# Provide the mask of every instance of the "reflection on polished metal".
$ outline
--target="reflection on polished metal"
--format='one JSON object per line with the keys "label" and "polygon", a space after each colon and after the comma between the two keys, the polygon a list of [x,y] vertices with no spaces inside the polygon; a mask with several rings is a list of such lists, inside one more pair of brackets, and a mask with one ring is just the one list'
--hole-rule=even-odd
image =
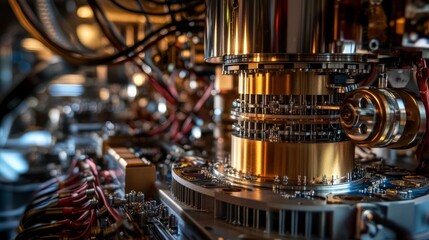
{"label": "reflection on polished metal", "polygon": [[293,182],[297,182],[299,177],[305,177],[309,183],[323,183],[323,177],[328,178],[335,184],[340,183],[339,179],[347,179],[348,173],[353,171],[353,145],[347,141],[339,123],[339,106],[342,101],[342,97],[335,87],[329,86],[329,73],[319,73],[313,70],[289,71],[274,71],[250,73],[243,70],[239,75],[239,90],[240,98],[234,101],[233,106],[232,117],[237,120],[233,127],[233,135],[230,165],[235,171],[265,179],[272,179],[276,176],[287,176]]}
{"label": "reflection on polished metal", "polygon": [[314,71],[309,71],[299,70],[297,71],[275,72],[269,72],[249,74],[250,73],[242,71],[239,75],[239,94],[262,94],[266,95],[270,94],[277,95],[327,95],[332,94],[332,90],[325,87],[329,84],[328,79],[329,75],[322,73],[317,73]]}
{"label": "reflection on polished metal", "polygon": [[[244,72],[239,74],[239,88],[240,98],[233,102],[232,118],[237,120],[233,127],[233,134],[240,137],[257,140],[282,141],[334,141],[344,140],[341,136],[339,121],[339,104],[342,102],[340,96],[335,94],[335,89],[329,87],[327,73],[317,73],[313,71],[286,71],[282,72],[250,73]],[[232,157],[232,161],[236,160]]]}
{"label": "reflection on polished metal", "polygon": [[263,0],[218,0],[214,1],[206,1],[207,11],[206,23],[205,56],[208,62],[222,62],[222,56],[236,56],[254,53],[329,53],[329,45],[333,39],[334,19],[333,8],[335,0],[273,0],[269,1]]}
{"label": "reflection on polished metal", "polygon": [[403,90],[397,89],[388,89],[360,88],[348,94],[344,102],[341,113],[342,126],[349,138],[357,144],[366,147],[408,148],[417,145],[420,141],[425,131],[426,119],[425,110],[422,102],[411,94]]}
{"label": "reflection on polished metal", "polygon": [[[321,178],[349,179],[353,168],[354,151],[352,144],[348,142],[340,123],[339,111],[344,95],[344,87],[353,83],[356,75],[369,73],[369,63],[377,60],[370,54],[357,54],[352,50],[336,52],[330,48],[336,41],[334,32],[337,26],[334,19],[335,0],[211,0],[207,0],[205,58],[207,62],[223,63],[223,73],[238,75],[239,84],[238,88],[239,98],[233,102],[232,117],[235,121],[232,127],[233,136],[230,163],[235,171],[265,179],[273,178],[278,175],[287,175],[291,182],[299,182],[299,176],[305,176],[310,183],[313,179],[329,184]],[[341,182],[332,180],[333,185]]]}
{"label": "reflection on polished metal", "polygon": [[353,172],[353,164],[354,148],[353,144],[349,141],[330,143],[288,143],[284,142],[280,143],[263,141],[257,141],[233,136],[232,139],[231,167],[254,176],[261,176],[272,179],[276,176],[287,176],[291,181],[297,181],[299,177],[304,185],[303,179],[305,178],[308,184],[322,183],[324,176],[329,183],[334,179],[334,184],[339,182],[342,177],[346,177],[348,173]]}
{"label": "reflection on polished metal", "polygon": [[[251,63],[248,67],[249,71],[254,69],[259,70],[275,69],[282,70],[291,68],[298,69],[314,69],[312,68],[332,69],[336,68],[339,69],[358,70],[361,68],[349,67],[349,63],[361,63],[376,62],[378,61],[376,55],[372,54],[345,54],[331,53],[309,54],[300,54],[278,53],[267,54],[261,53],[250,53],[252,54],[238,55],[240,56],[230,55],[224,56],[222,60],[227,65],[243,63]],[[282,67],[278,64],[283,64],[288,67]],[[231,66],[230,66],[224,70],[227,71]],[[206,59],[209,63],[211,59]],[[237,66],[232,66],[233,68],[237,68]]]}
{"label": "reflection on polished metal", "polygon": [[213,96],[213,119],[215,126],[213,133],[214,139],[215,139],[213,151],[216,153],[216,159],[221,160],[225,159],[231,148],[231,136],[233,120],[230,118],[230,114],[232,106],[230,103],[235,100],[236,96],[236,91],[238,83],[238,76],[232,75],[222,75],[222,67],[218,66],[216,69],[216,76],[214,84],[214,88],[216,95]]}

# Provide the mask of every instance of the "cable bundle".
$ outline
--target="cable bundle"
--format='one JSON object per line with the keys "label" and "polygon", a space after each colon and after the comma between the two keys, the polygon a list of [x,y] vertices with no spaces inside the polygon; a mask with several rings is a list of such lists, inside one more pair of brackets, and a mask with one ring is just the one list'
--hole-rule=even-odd
{"label": "cable bundle", "polygon": [[[108,54],[88,53],[80,49],[72,48],[73,44],[70,42],[58,42],[46,32],[44,26],[39,20],[27,2],[23,0],[9,0],[10,4],[21,25],[36,38],[57,54],[70,62],[77,64],[90,65],[113,64],[118,64],[130,61],[134,58],[138,58],[139,54],[147,50],[165,36],[172,35],[182,31],[203,31],[203,25],[204,21],[200,19],[196,19],[191,21],[186,20],[174,21],[167,23],[160,27],[150,32],[142,39],[134,44],[112,54]],[[203,6],[203,2],[197,2],[197,4],[181,9],[179,12],[190,10],[194,7],[201,5]],[[88,1],[88,3],[94,4],[96,1]],[[178,12],[168,12],[165,14],[173,14]]]}
{"label": "cable bundle", "polygon": [[[178,120],[177,114],[184,114],[179,107],[179,95],[174,82],[174,78],[178,71],[173,72],[170,77],[172,80],[167,83],[160,79],[156,79],[142,70],[141,66],[145,64],[149,65],[145,59],[137,56],[131,59],[142,73],[146,75],[151,85],[166,99],[168,103],[172,105],[174,109],[166,121],[158,127],[147,132],[146,134],[152,136],[169,130],[168,134],[172,140],[176,142],[180,140],[191,131],[197,113],[208,100],[214,87],[212,82],[207,79],[204,83],[205,88],[202,94],[191,111],[183,120]],[[95,19],[101,28],[102,31],[111,44],[116,50],[120,52],[127,48],[124,39],[118,34],[119,30],[110,22],[103,10],[101,5],[95,0],[88,0],[89,5],[93,11]],[[175,14],[187,11],[196,7],[202,5],[203,1],[189,1],[189,6],[177,10],[161,13],[145,12],[143,2],[135,1],[140,6],[140,10],[135,10],[119,3],[118,1],[111,1],[117,6],[123,10],[140,14],[155,15],[160,15]],[[172,15],[172,26],[177,26],[181,25],[187,28],[178,27],[176,30],[194,32],[202,31],[201,20],[197,18],[192,21],[182,20],[177,22]],[[171,33],[165,34],[160,31],[156,35],[158,38],[146,45],[147,49],[155,45],[162,38],[163,38]],[[164,2],[166,6],[177,4],[172,2]],[[162,4],[159,2],[153,1],[152,4]],[[147,56],[151,55],[147,53]]]}
{"label": "cable bundle", "polygon": [[102,189],[97,168],[93,161],[89,159],[83,160],[74,160],[67,174],[47,181],[33,196],[32,200],[22,217],[18,231],[17,239],[87,239],[95,236],[99,239],[117,238],[120,234],[120,239],[137,238],[141,235],[140,231],[127,220],[115,209],[111,207]]}
{"label": "cable bundle", "polygon": [[[213,89],[213,83],[206,77],[201,77],[204,87],[201,94],[195,103],[194,108],[190,111],[184,111],[181,107],[180,97],[174,83],[175,72],[171,73],[171,81],[163,78],[163,71],[154,64],[152,50],[156,48],[159,42],[169,36],[178,36],[179,34],[202,33],[204,29],[204,18],[205,6],[203,0],[175,1],[177,0],[123,1],[112,0],[108,3],[97,0],[87,0],[87,4],[92,8],[94,18],[110,45],[115,51],[93,51],[89,51],[67,37],[73,35],[70,32],[63,34],[53,21],[56,15],[58,22],[62,18],[52,10],[55,6],[54,2],[43,0],[38,0],[37,9],[39,13],[39,19],[27,0],[9,0],[10,4],[21,24],[37,39],[66,60],[75,64],[83,65],[118,64],[132,62],[145,75],[154,89],[160,93],[170,106],[168,117],[150,130],[135,128],[135,133],[152,136],[165,132],[172,141],[178,142],[188,135],[199,118],[197,114],[210,97]],[[145,25],[144,38],[133,40],[133,44],[126,44],[125,38],[115,24],[105,13],[107,4],[122,11],[141,15],[145,17]],[[162,24],[156,24],[150,21],[154,16],[163,17],[166,21]],[[143,72],[144,66],[150,66],[152,73]]]}

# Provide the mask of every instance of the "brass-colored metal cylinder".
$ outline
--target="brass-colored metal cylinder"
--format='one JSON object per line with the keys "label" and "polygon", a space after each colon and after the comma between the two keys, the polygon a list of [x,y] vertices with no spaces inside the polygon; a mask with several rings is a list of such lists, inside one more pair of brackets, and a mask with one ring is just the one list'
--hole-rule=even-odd
{"label": "brass-colored metal cylinder", "polygon": [[[230,165],[237,172],[262,178],[274,178],[274,176],[287,176],[298,183],[300,175],[303,181],[327,184],[339,183],[341,178],[346,177],[348,181],[352,179],[351,174],[353,170],[354,146],[346,137],[339,120],[339,111],[344,95],[344,88],[358,74],[368,72],[367,62],[378,60],[375,56],[355,53],[354,42],[339,42],[335,34],[341,31],[335,22],[339,17],[334,17],[335,6],[340,7],[335,0],[206,0],[205,62],[223,63],[223,73],[239,75],[238,98],[233,101],[231,115],[235,122],[232,127],[232,148]],[[341,48],[348,45],[348,51]],[[332,43],[336,44],[333,49]]]}
{"label": "brass-colored metal cylinder", "polygon": [[350,141],[317,143],[296,143],[260,141],[241,138],[233,136],[232,139],[231,166],[242,173],[274,179],[275,176],[286,176],[291,180],[297,180],[299,175],[303,179],[304,175],[308,182],[321,182],[324,176],[330,181],[333,179],[336,181],[353,171],[354,146]]}
{"label": "brass-colored metal cylinder", "polygon": [[314,71],[298,70],[291,71],[282,71],[252,72],[242,71],[239,75],[239,87],[240,99],[235,102],[232,115],[237,121],[233,128],[232,146],[230,164],[236,171],[246,175],[258,176],[262,179],[272,179],[276,176],[286,176],[292,182],[306,181],[310,183],[339,183],[348,178],[353,170],[354,147],[352,143],[346,140],[340,127],[339,118],[339,105],[342,99],[329,86],[329,74]]}
{"label": "brass-colored metal cylinder", "polygon": [[246,72],[241,72],[239,76],[239,94],[259,94],[298,95],[327,95],[331,93],[327,87],[328,83],[328,75],[324,74],[320,74],[313,71],[290,71],[286,72],[271,72],[250,74]]}

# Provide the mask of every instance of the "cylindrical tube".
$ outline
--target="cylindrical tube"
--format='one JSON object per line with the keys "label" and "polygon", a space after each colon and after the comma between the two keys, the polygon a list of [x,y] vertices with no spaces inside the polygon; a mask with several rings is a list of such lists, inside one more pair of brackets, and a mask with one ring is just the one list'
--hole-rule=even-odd
{"label": "cylindrical tube", "polygon": [[273,54],[275,53],[306,54],[329,53],[329,44],[333,41],[334,21],[334,0],[269,0],[206,0],[207,7],[205,53],[206,62],[222,62],[223,56],[237,56],[255,53]]}

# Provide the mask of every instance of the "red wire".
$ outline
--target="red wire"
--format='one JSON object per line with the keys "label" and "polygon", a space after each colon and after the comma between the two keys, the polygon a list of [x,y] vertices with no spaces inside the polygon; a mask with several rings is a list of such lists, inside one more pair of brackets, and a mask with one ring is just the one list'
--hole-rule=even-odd
{"label": "red wire", "polygon": [[117,209],[113,209],[108,202],[103,192],[99,186],[95,186],[97,198],[102,201],[102,202],[111,216],[113,217],[116,222],[117,220],[117,222],[121,220],[121,218],[119,214],[116,210]]}
{"label": "red wire", "polygon": [[101,185],[100,182],[98,175],[98,172],[97,167],[94,162],[90,159],[88,159],[87,158],[86,163],[89,165],[93,175],[94,175],[96,183],[98,184],[96,185]]}
{"label": "red wire", "polygon": [[178,119],[175,119],[172,124],[170,130],[169,134],[171,138],[175,138],[173,137],[176,136],[179,132],[179,126],[180,124]]}
{"label": "red wire", "polygon": [[88,183],[86,182],[79,182],[73,185],[68,186],[57,191],[59,194],[70,193],[72,194],[81,191],[86,190],[88,187]]}
{"label": "red wire", "polygon": [[179,72],[179,70],[175,70],[170,76],[169,78],[169,82],[167,84],[168,89],[174,98],[179,98],[179,95],[175,84],[176,78]]}
{"label": "red wire", "polygon": [[359,83],[360,86],[369,86],[373,84],[376,79],[377,75],[377,65],[374,63],[372,63],[371,66],[370,74],[369,74],[368,78],[364,80]]}
{"label": "red wire", "polygon": [[69,238],[75,240],[82,239],[86,239],[90,236],[91,232],[91,229],[94,224],[96,219],[95,210],[93,209],[89,212],[91,212],[89,221],[85,221],[86,225],[86,228],[77,236]]}
{"label": "red wire", "polygon": [[[428,115],[429,111],[429,94],[428,85],[429,73],[427,68],[425,59],[421,58],[419,63],[418,66],[418,70],[416,76],[419,88],[421,98],[426,111],[426,115]],[[424,149],[428,147],[429,143],[429,121],[426,121],[426,131],[422,139],[421,143],[418,147],[416,151],[417,159],[419,162],[419,168],[421,168],[423,163],[423,153]]]}
{"label": "red wire", "polygon": [[206,89],[204,93],[197,103],[196,103],[194,108],[193,111],[196,112],[200,110],[201,108],[211,95],[211,93],[214,87],[214,85],[212,82]]}
{"label": "red wire", "polygon": [[71,176],[70,175],[74,172],[73,171],[77,165],[78,161],[77,159],[74,159],[69,167],[68,172],[67,170],[67,175]]}
{"label": "red wire", "polygon": [[189,133],[193,126],[192,119],[192,113],[198,112],[209,98],[214,87],[214,83],[211,83],[206,89],[201,97],[197,102],[194,107],[192,111],[185,120],[183,124],[182,125],[182,129],[181,131],[176,133],[173,137],[173,141],[178,141],[182,138],[187,134]]}
{"label": "red wire", "polygon": [[168,102],[173,105],[176,105],[177,103],[176,99],[174,98],[170,92],[163,87],[150,75],[146,74],[143,70],[144,69],[138,68],[141,69],[141,72],[147,75],[150,83]]}
{"label": "red wire", "polygon": [[[102,206],[106,208],[109,214],[115,222],[121,221],[122,218],[117,210],[110,206],[102,190],[99,178],[98,177],[99,173],[96,165],[90,158],[82,161],[72,161],[73,169],[69,170],[70,175],[60,181],[57,180],[48,182],[45,186],[50,186],[54,183],[59,182],[59,186],[50,191],[40,192],[41,196],[46,196],[48,201],[56,201],[59,207],[49,206],[39,209],[35,209],[26,212],[36,214],[41,211],[44,214],[52,214],[57,215],[59,210],[68,218],[55,222],[55,226],[59,227],[56,233],[65,236],[69,236],[69,239],[88,239],[91,235],[92,229],[97,223],[97,218],[96,210],[91,202],[87,191],[94,189],[95,195],[99,202],[98,206]],[[94,178],[94,181],[76,181],[83,176],[85,179]],[[29,219],[23,224],[33,224]]]}
{"label": "red wire", "polygon": [[172,112],[166,122],[162,123],[158,128],[152,130],[147,134],[151,135],[155,135],[160,133],[167,129],[173,122],[174,121],[176,116],[176,112]]}
{"label": "red wire", "polygon": [[[74,221],[77,222],[82,222],[82,220],[84,220],[84,219],[89,217],[92,210],[88,210],[84,212],[79,218]],[[84,221],[85,223],[86,221],[86,220]]]}

